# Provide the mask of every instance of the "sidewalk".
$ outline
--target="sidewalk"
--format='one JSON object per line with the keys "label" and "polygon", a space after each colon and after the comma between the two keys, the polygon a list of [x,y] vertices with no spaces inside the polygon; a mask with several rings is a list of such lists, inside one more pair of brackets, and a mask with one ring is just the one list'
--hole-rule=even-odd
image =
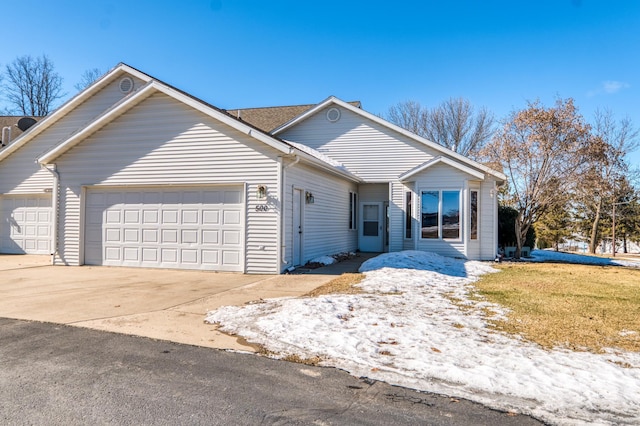
{"label": "sidewalk", "polygon": [[361,253],[357,257],[334,264],[300,273],[273,276],[210,296],[177,305],[170,308],[157,311],[79,322],[71,325],[106,331],[142,336],[162,340],[213,348],[255,352],[256,348],[231,336],[219,332],[216,325],[204,323],[204,319],[207,312],[216,308],[229,305],[243,305],[256,300],[281,297],[299,297],[345,273],[356,272],[363,262],[377,255],[372,253]]}

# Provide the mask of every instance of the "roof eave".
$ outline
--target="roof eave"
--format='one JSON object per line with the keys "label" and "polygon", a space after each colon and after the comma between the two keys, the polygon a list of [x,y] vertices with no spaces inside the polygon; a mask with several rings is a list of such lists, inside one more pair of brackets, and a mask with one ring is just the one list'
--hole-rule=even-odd
{"label": "roof eave", "polygon": [[441,153],[482,171],[495,177],[499,180],[506,180],[506,176],[499,172],[466,157],[438,144],[413,133],[405,129],[366,111],[366,110],[356,107],[333,96],[332,95],[308,111],[293,119],[273,131],[272,134],[276,135],[294,126],[320,110],[333,103],[373,121],[433,149]]}
{"label": "roof eave", "polygon": [[122,62],[95,81],[90,85],[57,108],[54,112],[37,122],[34,126],[14,140],[13,142],[0,152],[0,161],[6,158],[36,136],[41,133],[52,125],[60,118],[95,94],[99,90],[117,78],[117,76],[124,73],[128,73],[146,82],[150,81],[151,77],[123,63]]}
{"label": "roof eave", "polygon": [[341,176],[353,182],[362,184],[363,180],[355,175],[345,170],[343,170],[311,155],[294,147],[293,146],[294,154],[296,155],[308,163],[310,163],[324,170]]}
{"label": "roof eave", "polygon": [[68,138],[43,154],[35,161],[41,164],[46,164],[50,163],[82,141],[84,139],[94,133],[125,112],[141,102],[150,96],[156,91],[153,83],[149,83],[123,100],[119,105],[103,114],[87,125],[78,132],[73,134]]}
{"label": "roof eave", "polygon": [[407,172],[402,175],[400,175],[398,179],[402,182],[408,182],[411,178],[427,169],[440,163],[443,163],[481,180],[485,180],[485,173],[479,171],[443,156],[438,156]]}

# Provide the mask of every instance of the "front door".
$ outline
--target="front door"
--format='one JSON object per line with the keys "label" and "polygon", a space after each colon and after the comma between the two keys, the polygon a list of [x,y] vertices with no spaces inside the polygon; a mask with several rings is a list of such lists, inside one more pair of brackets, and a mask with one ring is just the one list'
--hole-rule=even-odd
{"label": "front door", "polygon": [[298,189],[294,189],[293,194],[293,216],[292,225],[293,245],[292,249],[293,253],[292,258],[293,266],[299,266],[302,262],[302,190]]}
{"label": "front door", "polygon": [[359,241],[359,247],[362,252],[382,252],[383,250],[384,237],[383,222],[383,203],[379,202],[372,202],[368,203],[361,203],[361,210],[360,215],[361,219]]}

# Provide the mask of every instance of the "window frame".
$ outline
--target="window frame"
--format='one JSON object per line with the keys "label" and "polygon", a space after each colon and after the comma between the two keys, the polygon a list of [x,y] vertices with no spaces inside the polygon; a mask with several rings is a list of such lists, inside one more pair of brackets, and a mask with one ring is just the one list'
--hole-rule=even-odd
{"label": "window frame", "polygon": [[404,218],[404,240],[413,240],[413,234],[412,230],[413,226],[413,191],[405,191],[404,206],[405,211]]}
{"label": "window frame", "polygon": [[351,191],[349,191],[349,230],[354,231],[358,230],[358,193]]}
{"label": "window frame", "polygon": [[[424,242],[433,241],[463,242],[464,238],[464,226],[465,222],[463,218],[465,212],[463,208],[464,190],[460,188],[444,188],[438,189],[420,188],[419,194],[420,198],[420,207],[419,222],[420,226],[419,239]],[[452,192],[457,193],[458,199],[458,236],[455,238],[445,238],[443,235],[443,192]],[[425,237],[422,230],[423,226],[423,212],[422,208],[423,204],[423,195],[426,193],[438,193],[438,199],[437,224],[438,229],[436,238],[431,238]]]}
{"label": "window frame", "polygon": [[[472,187],[469,191],[469,240],[474,241],[479,240],[480,228],[480,190]],[[474,207],[474,192],[475,194],[475,210]],[[474,219],[475,221],[475,230],[474,227]]]}

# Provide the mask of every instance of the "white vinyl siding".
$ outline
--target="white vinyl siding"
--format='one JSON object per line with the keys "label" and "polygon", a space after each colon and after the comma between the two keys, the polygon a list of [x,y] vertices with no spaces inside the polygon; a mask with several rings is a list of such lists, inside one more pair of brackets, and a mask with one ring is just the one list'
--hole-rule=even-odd
{"label": "white vinyl siding", "polygon": [[357,192],[356,184],[303,164],[299,163],[285,169],[285,200],[284,243],[286,247],[284,255],[288,263],[283,266],[291,265],[293,240],[292,228],[293,200],[293,188],[314,194],[314,204],[306,204],[303,198],[302,207],[303,211],[302,236],[302,265],[316,257],[344,252],[353,251],[357,248],[357,230],[349,230],[349,198],[350,192]]}
{"label": "white vinyl siding", "polygon": [[[42,193],[44,189],[53,187],[53,174],[41,169],[35,161],[41,154],[62,141],[74,132],[102,113],[125,96],[118,88],[120,77],[61,118],[55,123],[3,160],[0,164],[0,193],[22,194],[29,193]],[[138,80],[134,79],[137,87],[142,83]]]}
{"label": "white vinyl siding", "polygon": [[398,182],[393,182],[391,185],[391,200],[389,206],[389,225],[390,233],[389,250],[390,252],[413,249],[413,240],[409,240],[411,245],[407,247],[407,241],[405,241],[405,195],[408,187]]}
{"label": "white vinyl siding", "polygon": [[305,144],[327,155],[342,164],[353,173],[366,181],[371,182],[391,181],[407,171],[424,163],[433,157],[427,146],[348,110],[339,107],[342,116],[336,123],[330,123],[326,117],[327,108],[278,135],[284,139]]}
{"label": "white vinyl siding", "polygon": [[[470,176],[452,167],[445,164],[439,164],[430,167],[415,177],[416,205],[415,211],[417,216],[418,229],[414,229],[418,250],[429,251],[435,252],[439,254],[451,257],[467,257],[466,240],[463,236],[467,234],[466,226],[467,222],[466,218],[468,213],[467,200],[467,182]],[[423,191],[434,191],[438,192],[447,191],[460,191],[461,221],[460,238],[452,240],[446,240],[441,238],[433,239],[421,238],[421,222],[422,213],[421,209],[422,199],[421,195]]]}
{"label": "white vinyl siding", "polygon": [[496,181],[492,179],[487,179],[480,184],[479,201],[479,213],[480,217],[479,224],[479,231],[480,251],[479,258],[482,260],[494,260],[497,252],[498,243],[497,239],[498,225],[497,208],[498,204],[497,197],[497,192],[494,187]]}
{"label": "white vinyl siding", "polygon": [[50,254],[51,240],[51,226],[52,211],[50,194],[42,194],[38,195],[12,195],[0,196],[0,253],[13,254]]}
{"label": "white vinyl siding", "polygon": [[[150,97],[86,139],[66,153],[56,161],[61,174],[61,197],[60,238],[64,243],[60,249],[59,263],[77,264],[81,262],[80,244],[77,233],[80,228],[80,195],[82,186],[116,186],[139,185],[145,186],[246,184],[246,226],[245,257],[247,273],[278,273],[277,238],[279,214],[277,152],[251,137],[191,108],[167,95],[158,93]],[[267,200],[257,200],[257,189],[261,184],[267,187]],[[266,211],[255,207],[267,204]]]}

